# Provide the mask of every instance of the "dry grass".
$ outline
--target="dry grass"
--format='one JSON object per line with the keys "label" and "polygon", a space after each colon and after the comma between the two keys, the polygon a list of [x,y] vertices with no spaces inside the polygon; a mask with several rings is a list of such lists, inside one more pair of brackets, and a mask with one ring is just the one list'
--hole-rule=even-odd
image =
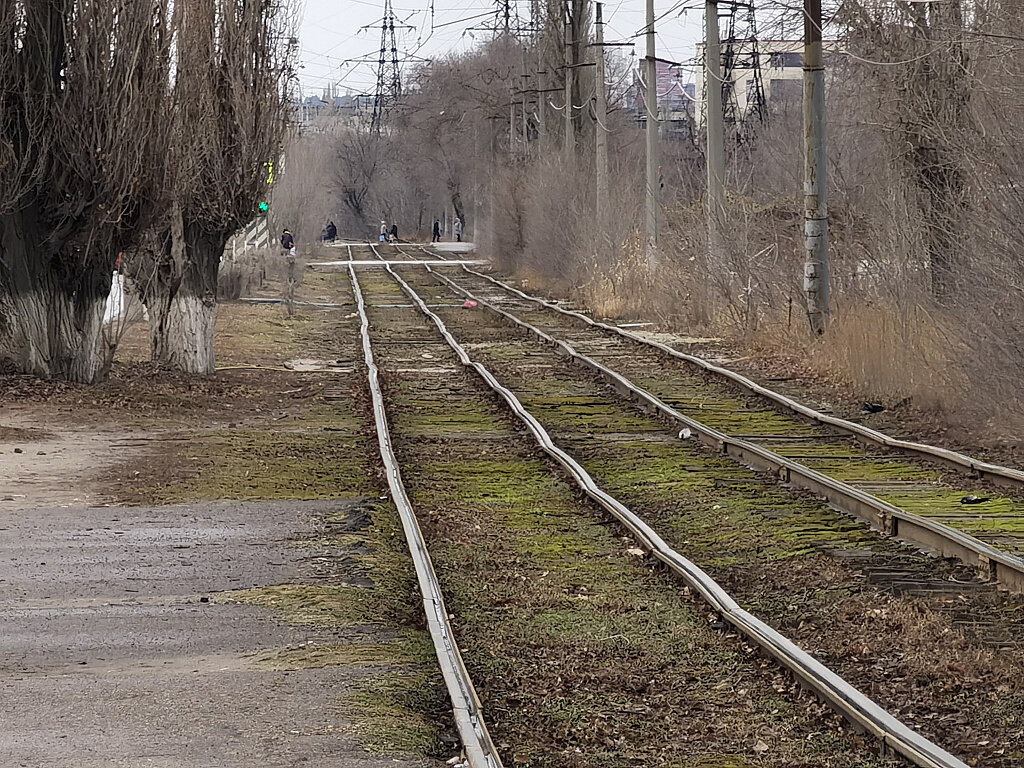
{"label": "dry grass", "polygon": [[832,321],[827,341],[811,339],[806,333],[801,315],[798,323],[787,327],[785,323],[767,324],[756,334],[743,340],[757,355],[796,358],[808,373],[842,384],[865,399],[879,400],[891,405],[909,398],[917,408],[954,414],[965,407],[971,391],[958,351],[959,345],[946,320],[919,308],[902,309],[880,303],[852,307]]}

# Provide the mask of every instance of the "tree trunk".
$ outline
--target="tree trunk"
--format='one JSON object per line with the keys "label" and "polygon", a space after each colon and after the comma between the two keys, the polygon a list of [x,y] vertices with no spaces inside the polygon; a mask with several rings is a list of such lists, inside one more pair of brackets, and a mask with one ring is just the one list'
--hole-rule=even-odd
{"label": "tree trunk", "polygon": [[165,252],[160,255],[163,260],[145,291],[145,301],[150,317],[151,352],[153,362],[162,368],[201,375],[212,375],[215,369],[214,333],[217,281],[220,259],[227,241],[227,236],[203,231],[195,226],[183,226],[180,211],[175,206]]}
{"label": "tree trunk", "polygon": [[453,184],[449,182],[449,189],[451,192],[451,201],[454,212],[454,218],[458,218],[465,225],[466,220],[465,213],[460,191],[457,184]]}
{"label": "tree trunk", "polygon": [[68,258],[41,252],[34,245],[43,241],[30,208],[16,214],[0,216],[0,367],[46,378],[55,378],[84,383],[94,383],[105,378],[109,371],[116,343],[104,333],[103,316],[111,285],[111,270],[102,259]]}
{"label": "tree trunk", "polygon": [[964,22],[959,0],[915,5],[914,29],[931,52],[942,40],[945,48],[922,58],[916,71],[918,76],[912,87],[917,100],[906,120],[915,183],[923,199],[925,236],[931,275],[931,288],[935,299],[944,299],[955,292],[965,265],[963,261],[968,203],[965,148],[973,145],[976,131],[970,117],[970,64],[963,42]]}

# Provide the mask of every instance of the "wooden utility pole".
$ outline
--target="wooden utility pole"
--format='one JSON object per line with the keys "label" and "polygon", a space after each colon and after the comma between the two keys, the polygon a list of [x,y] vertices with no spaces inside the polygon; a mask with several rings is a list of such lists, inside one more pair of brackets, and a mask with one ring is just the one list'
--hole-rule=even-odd
{"label": "wooden utility pole", "polygon": [[660,187],[658,175],[660,163],[658,137],[657,96],[657,68],[654,27],[655,20],[654,7],[654,0],[646,0],[646,77],[645,92],[646,118],[646,252],[648,266],[653,267],[658,263],[658,236],[660,213]]}
{"label": "wooden utility pole", "polygon": [[823,335],[827,327],[830,307],[830,273],[828,249],[827,184],[824,101],[824,75],[821,18],[821,0],[804,0],[803,116],[804,120],[804,209],[805,255],[804,290],[810,328],[813,335]]}
{"label": "wooden utility pole", "polygon": [[564,68],[565,72],[564,93],[565,102],[564,115],[564,143],[563,147],[566,163],[570,163],[573,159],[575,151],[575,140],[573,124],[572,88],[573,82],[572,51],[572,28],[566,7],[564,25]]}
{"label": "wooden utility pole", "polygon": [[707,139],[706,146],[708,217],[708,267],[715,269],[723,266],[722,230],[724,225],[725,199],[724,177],[725,173],[724,129],[723,119],[721,58],[718,19],[718,0],[707,0],[705,8],[705,59],[704,82]]}
{"label": "wooden utility pole", "polygon": [[608,183],[607,116],[607,103],[605,85],[605,66],[602,3],[598,2],[596,8],[596,116],[597,124],[595,132],[596,168],[596,181],[597,193],[596,210],[599,224],[603,225],[609,212],[608,207],[609,188]]}

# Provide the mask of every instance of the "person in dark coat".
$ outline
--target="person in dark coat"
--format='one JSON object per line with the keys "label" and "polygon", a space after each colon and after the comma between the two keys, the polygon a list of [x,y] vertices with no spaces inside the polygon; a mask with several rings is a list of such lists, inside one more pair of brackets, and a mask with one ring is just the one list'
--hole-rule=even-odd
{"label": "person in dark coat", "polygon": [[394,243],[398,242],[398,229],[397,224],[392,224],[390,231],[390,242]]}
{"label": "person in dark coat", "polygon": [[325,239],[330,242],[334,242],[337,237],[337,228],[333,222],[334,221],[330,221],[325,229]]}
{"label": "person in dark coat", "polygon": [[294,238],[288,229],[284,229],[281,238],[281,244],[283,249],[289,253],[293,252],[295,245]]}
{"label": "person in dark coat", "polygon": [[432,242],[439,242],[441,237],[440,226],[439,219],[435,217],[432,228]]}

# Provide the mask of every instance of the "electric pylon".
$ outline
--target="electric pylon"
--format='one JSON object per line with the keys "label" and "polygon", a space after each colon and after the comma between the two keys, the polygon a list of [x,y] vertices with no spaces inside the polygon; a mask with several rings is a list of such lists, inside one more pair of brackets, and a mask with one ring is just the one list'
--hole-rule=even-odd
{"label": "electric pylon", "polygon": [[[767,117],[766,99],[761,68],[759,44],[754,6],[751,2],[728,2],[725,17],[726,31],[721,44],[722,54],[722,99],[724,124],[737,143],[741,143],[751,137],[758,126],[764,123]],[[735,87],[739,78],[746,81],[746,102],[743,109],[739,105]],[[740,8],[744,11],[743,16],[738,19]]]}
{"label": "electric pylon", "polygon": [[376,85],[371,123],[371,130],[379,132],[388,114],[401,95],[401,76],[395,32],[395,16],[390,0],[384,0],[384,6]]}

